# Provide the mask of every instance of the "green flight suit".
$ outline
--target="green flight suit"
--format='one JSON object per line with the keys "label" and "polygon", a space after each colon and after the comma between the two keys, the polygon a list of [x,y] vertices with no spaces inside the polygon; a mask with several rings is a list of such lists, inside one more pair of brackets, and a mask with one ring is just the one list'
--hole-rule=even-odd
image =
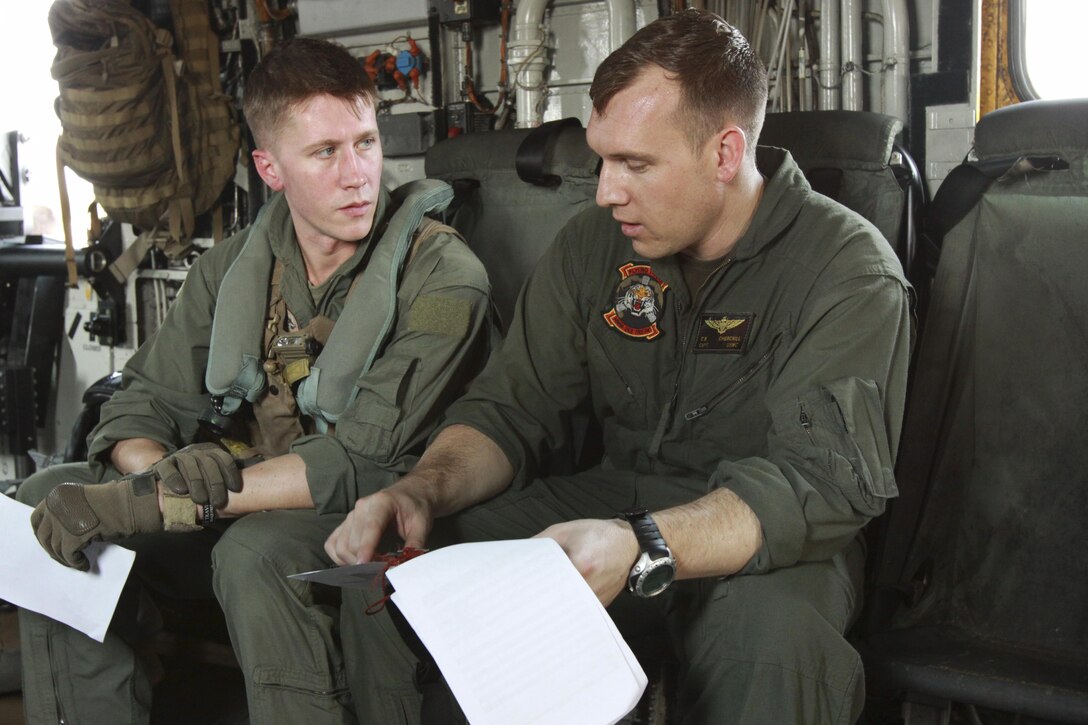
{"label": "green flight suit", "polygon": [[[812,190],[786,151],[761,147],[756,160],[767,181],[757,213],[732,254],[696,291],[688,291],[677,259],[639,260],[606,209],[583,211],[564,228],[522,290],[510,333],[468,393],[449,410],[443,425],[466,424],[499,444],[516,471],[514,485],[497,498],[438,522],[431,543],[531,536],[552,523],[581,518],[607,518],[635,504],[655,510],[692,501],[717,488],[731,488],[761,520],[764,545],[737,576],[677,582],[656,599],[641,600],[624,592],[609,609],[625,635],[648,630],[666,635],[680,662],[676,702],[682,723],[846,723],[858,718],[865,694],[861,659],[842,636],[860,608],[863,553],[858,532],[897,492],[892,468],[903,414],[911,332],[910,290],[888,243],[862,218]],[[343,617],[349,677],[364,723],[412,722],[418,709],[410,678],[412,658],[392,631],[387,616],[361,616],[363,591],[347,592]],[[531,480],[535,468],[566,436],[568,413],[587,400],[603,432],[604,459],[593,469],[570,476]]]}
{"label": "green flight suit", "polygon": [[[252,723],[341,723],[354,721],[340,653],[336,605],[314,594],[312,587],[285,579],[288,574],[332,566],[323,549],[324,540],[357,499],[389,483],[412,466],[441,414],[483,365],[490,351],[489,285],[484,267],[458,238],[443,231],[420,243],[404,270],[398,287],[396,325],[380,357],[360,380],[360,394],[330,434],[303,435],[289,447],[304,460],[315,510],[254,513],[231,524],[220,539],[217,531],[129,538],[125,544],[137,549],[137,572],[148,587],[173,597],[213,597],[219,597],[245,678]],[[110,449],[118,441],[138,437],[159,441],[171,452],[193,441],[198,432],[198,417],[210,401],[203,384],[216,298],[222,281],[249,234],[263,234],[283,266],[282,294],[301,327],[317,314],[337,319],[356,275],[361,273],[391,207],[388,193],[382,193],[373,230],[353,256],[319,287],[309,285],[286,201],[278,194],[250,229],[216,245],[197,260],[160,330],[141,347],[124,368],[122,389],[103,406],[100,424],[91,435],[88,464],[49,469],[25,480],[18,499],[33,506],[61,481],[102,482],[119,477],[109,464]],[[60,712],[68,723],[147,723],[151,684],[133,648],[145,633],[123,620],[124,605],[103,645],[31,611],[21,613],[27,712],[31,723],[55,723]],[[170,556],[144,557],[147,538],[157,550],[171,549]],[[254,304],[267,306],[267,289],[255,290]],[[162,561],[169,562],[170,577],[163,577]]]}

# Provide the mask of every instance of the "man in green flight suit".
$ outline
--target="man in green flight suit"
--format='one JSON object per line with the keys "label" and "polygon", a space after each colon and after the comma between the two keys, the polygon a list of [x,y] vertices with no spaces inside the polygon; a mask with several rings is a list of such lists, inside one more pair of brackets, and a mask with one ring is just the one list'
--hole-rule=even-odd
{"label": "man in green flight suit", "polygon": [[[218,596],[245,679],[251,721],[262,723],[345,723],[355,721],[339,646],[337,605],[285,575],[330,566],[322,544],[355,500],[390,483],[412,466],[440,415],[484,364],[490,351],[489,285],[482,265],[453,231],[422,216],[447,204],[453,191],[438,182],[416,182],[390,194],[381,184],[383,158],[375,115],[376,89],[348,50],[327,41],[295,39],[266,55],[247,79],[244,110],[258,147],[252,154],[257,171],[274,193],[252,226],[200,255],[160,330],[141,347],[124,369],[122,389],[102,408],[101,422],[90,437],[89,463],[54,467],[26,479],[18,499],[37,507],[31,519],[42,545],[60,562],[87,569],[84,547],[93,540],[119,540],[138,551],[133,575],[104,644],[33,612],[21,612],[25,707],[30,723],[147,723],[153,684],[139,651],[150,617],[141,588],[183,599]],[[197,441],[201,416],[227,428],[247,446]]]}
{"label": "man in green flight suit", "polygon": [[[454,404],[416,467],[394,484],[360,500],[326,545],[337,563],[368,561],[396,535],[409,547],[537,535],[555,538],[624,632],[653,630],[667,637],[678,658],[677,723],[851,723],[865,702],[861,660],[843,636],[859,607],[863,557],[860,530],[898,492],[891,472],[903,413],[910,342],[909,288],[889,245],[870,223],[812,190],[787,151],[756,147],[766,107],[767,73],[743,36],[711,12],[691,10],[658,19],[638,32],[599,66],[592,83],[587,142],[602,158],[596,208],[580,213],[561,232],[526,283],[502,347],[464,397]],[[345,595],[343,635],[362,722],[385,724],[417,720],[411,656],[386,615],[365,616],[356,591]],[[601,464],[568,477],[533,478],[538,461],[565,436],[565,416],[588,400],[603,432]]]}

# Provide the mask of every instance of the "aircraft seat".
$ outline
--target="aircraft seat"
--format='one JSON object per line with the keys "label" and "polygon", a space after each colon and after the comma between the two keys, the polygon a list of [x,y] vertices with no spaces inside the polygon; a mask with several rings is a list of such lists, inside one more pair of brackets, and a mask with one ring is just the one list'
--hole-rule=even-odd
{"label": "aircraft seat", "polygon": [[1081,458],[1088,428],[1088,251],[1088,100],[1024,103],[991,112],[977,124],[974,160],[947,177],[933,203],[945,229],[926,328],[922,338],[897,467],[901,497],[892,504],[882,551],[877,552],[877,588],[868,613],[869,634],[861,643],[871,694],[902,705],[894,722],[946,722],[960,709],[978,723],[981,711],[1047,722],[1088,722],[1088,506],[1088,469]]}
{"label": "aircraft seat", "polygon": [[815,190],[858,212],[877,227],[893,247],[909,277],[914,268],[915,231],[914,212],[925,201],[920,175],[912,158],[895,141],[903,126],[898,119],[878,113],[855,111],[804,111],[767,114],[758,144],[783,148],[789,151]]}
{"label": "aircraft seat", "polygon": [[425,175],[449,182],[455,188],[455,199],[447,213],[447,222],[460,231],[488,271],[497,309],[504,326],[509,323],[520,287],[566,221],[583,209],[594,204],[600,159],[586,144],[584,130],[576,119],[570,118],[547,123],[537,128],[461,135],[438,143],[425,153]]}

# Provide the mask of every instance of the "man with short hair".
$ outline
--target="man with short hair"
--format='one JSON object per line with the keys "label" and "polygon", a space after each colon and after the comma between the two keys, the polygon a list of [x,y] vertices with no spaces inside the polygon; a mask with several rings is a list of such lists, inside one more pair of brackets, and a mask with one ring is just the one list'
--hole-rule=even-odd
{"label": "man with short hair", "polygon": [[[339,648],[337,603],[328,593],[285,576],[331,565],[322,544],[356,499],[392,482],[412,466],[439,416],[482,366],[490,351],[489,285],[482,266],[455,232],[422,216],[447,204],[453,191],[438,182],[416,182],[390,193],[381,186],[382,152],[375,115],[376,89],[348,50],[326,41],[296,38],[267,55],[247,78],[244,110],[258,147],[252,154],[257,171],[274,193],[252,226],[200,255],[161,328],[125,366],[123,387],[104,407],[84,464],[55,467],[26,479],[18,498],[37,507],[31,519],[42,545],[62,563],[87,569],[83,548],[92,540],[119,540],[137,551],[135,572],[103,645],[36,613],[21,613],[25,703],[29,722],[147,723],[152,683],[140,648],[155,617],[140,589],[184,599],[219,597],[246,682],[251,722],[258,723],[346,723],[355,721]],[[198,444],[201,418],[216,432]]]}
{"label": "man with short hair", "polygon": [[[742,36],[712,13],[692,10],[653,21],[604,61],[594,76],[587,142],[602,157],[597,204],[568,223],[523,288],[507,338],[465,396],[454,404],[416,467],[393,485],[360,500],[325,546],[339,564],[370,560],[396,534],[408,547],[537,535],[555,538],[625,633],[652,631],[667,636],[679,661],[676,701],[680,723],[854,722],[864,702],[861,660],[842,635],[858,612],[863,561],[860,530],[897,492],[891,471],[903,412],[910,340],[909,288],[890,247],[870,223],[812,190],[787,151],[756,147],[766,102],[766,71]],[[353,591],[343,609],[349,678],[366,723],[412,722],[401,712],[418,697],[410,680],[412,657],[385,615],[365,616]],[[587,400],[603,432],[601,464],[572,476],[532,479],[537,462],[564,437],[565,416]]]}

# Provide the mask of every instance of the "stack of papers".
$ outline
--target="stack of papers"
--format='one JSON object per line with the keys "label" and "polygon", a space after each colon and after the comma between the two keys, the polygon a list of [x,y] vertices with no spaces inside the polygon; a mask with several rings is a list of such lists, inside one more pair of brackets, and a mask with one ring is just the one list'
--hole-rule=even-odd
{"label": "stack of papers", "polygon": [[[550,538],[459,544],[438,549],[389,569],[386,575],[396,591],[391,598],[433,656],[470,723],[480,725],[612,724],[634,709],[647,684],[646,676],[606,611],[558,544]],[[366,564],[296,576],[346,586],[373,586],[378,565]]]}

